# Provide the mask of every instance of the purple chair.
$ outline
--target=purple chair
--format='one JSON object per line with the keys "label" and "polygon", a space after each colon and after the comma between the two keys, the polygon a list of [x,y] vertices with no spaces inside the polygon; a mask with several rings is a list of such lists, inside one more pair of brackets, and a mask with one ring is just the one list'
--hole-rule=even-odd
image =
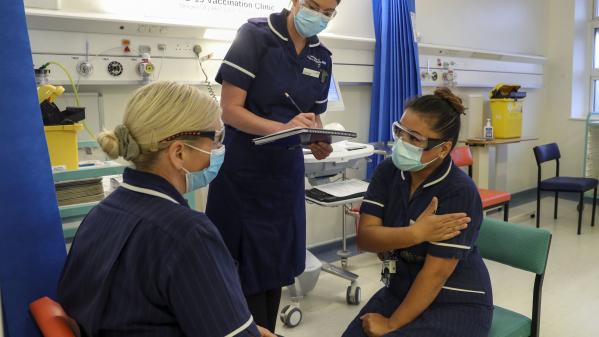
{"label": "purple chair", "polygon": [[[548,144],[537,146],[533,148],[538,168],[537,202],[536,225],[538,229],[540,222],[540,207],[541,191],[551,191],[555,192],[554,219],[557,219],[558,195],[559,192],[574,192],[579,193],[580,197],[578,208],[579,213],[578,222],[578,235],[581,235],[581,229],[582,215],[584,207],[584,192],[594,189],[593,209],[591,226],[594,226],[596,205],[598,180],[593,178],[571,177],[563,177],[559,176],[559,160],[561,157],[558,145],[555,143]],[[552,160],[556,160],[556,176],[545,180],[541,180],[541,164]]]}

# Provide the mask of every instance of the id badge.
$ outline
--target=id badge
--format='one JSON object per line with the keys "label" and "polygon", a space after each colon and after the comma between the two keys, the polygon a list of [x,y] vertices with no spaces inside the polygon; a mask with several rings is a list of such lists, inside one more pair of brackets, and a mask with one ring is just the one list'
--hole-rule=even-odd
{"label": "id badge", "polygon": [[386,260],[384,261],[383,262],[383,270],[389,273],[390,274],[395,274],[397,271],[396,261],[394,260]]}
{"label": "id badge", "polygon": [[309,68],[304,68],[302,74],[308,76],[316,78],[319,78],[320,76],[320,72]]}

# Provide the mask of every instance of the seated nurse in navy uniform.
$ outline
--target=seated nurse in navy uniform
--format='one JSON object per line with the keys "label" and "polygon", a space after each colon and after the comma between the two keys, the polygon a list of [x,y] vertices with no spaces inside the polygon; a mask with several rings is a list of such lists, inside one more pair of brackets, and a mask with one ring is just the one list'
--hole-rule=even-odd
{"label": "seated nurse in navy uniform", "polygon": [[[358,241],[360,249],[384,254],[382,277],[385,286],[373,296],[343,334],[344,337],[364,336],[413,337],[487,337],[491,325],[493,309],[491,287],[488,271],[475,244],[483,218],[482,206],[478,191],[472,180],[452,163],[450,152],[456,144],[460,129],[460,118],[464,111],[461,100],[446,88],[438,88],[433,95],[426,95],[407,103],[401,120],[393,124],[393,132],[396,139],[391,158],[381,163],[376,170],[362,205]],[[440,240],[423,239],[421,235],[414,235],[415,230],[426,222],[443,220],[457,227],[468,222],[467,228],[461,227],[459,235],[446,237]]]}
{"label": "seated nurse in navy uniform", "polygon": [[[279,146],[254,146],[251,139],[296,127],[321,128],[322,124],[320,116],[326,109],[332,68],[331,53],[319,40],[317,36],[335,15],[339,0],[293,0],[293,8],[262,18],[252,19],[240,27],[236,38],[225,57],[216,77],[217,82],[222,83],[221,103],[226,130],[227,155],[220,174],[210,186],[206,214],[214,221],[233,257],[238,263],[242,288],[255,321],[274,332],[282,287],[293,283],[295,278],[305,270],[306,233],[303,150]],[[310,147],[316,159],[326,158],[332,150],[330,144],[318,143]]]}
{"label": "seated nurse in navy uniform", "polygon": [[170,82],[157,82],[138,89],[127,104],[122,125],[99,135],[98,142],[110,158],[122,157],[133,163],[134,168],[125,168],[122,185],[91,211],[81,224],[73,243],[59,283],[59,302],[78,323],[84,336],[142,336],[146,337],[187,336],[275,337],[270,332],[256,326],[249,311],[239,283],[236,267],[216,227],[205,215],[190,208],[183,195],[208,184],[218,172],[224,156],[221,111],[217,103],[194,87]]}

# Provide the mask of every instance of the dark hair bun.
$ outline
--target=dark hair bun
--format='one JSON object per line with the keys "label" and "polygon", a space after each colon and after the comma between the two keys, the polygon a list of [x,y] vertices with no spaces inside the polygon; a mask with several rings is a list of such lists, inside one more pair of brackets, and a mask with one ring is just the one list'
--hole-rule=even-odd
{"label": "dark hair bun", "polygon": [[465,108],[462,103],[462,99],[455,95],[449,88],[445,87],[437,87],[434,93],[434,97],[435,96],[442,99],[450,105],[457,113],[461,115],[465,115]]}

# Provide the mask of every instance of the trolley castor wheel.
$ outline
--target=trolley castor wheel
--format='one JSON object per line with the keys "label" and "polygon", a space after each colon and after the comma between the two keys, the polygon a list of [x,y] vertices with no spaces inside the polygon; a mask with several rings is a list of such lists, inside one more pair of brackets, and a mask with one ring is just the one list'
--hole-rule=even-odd
{"label": "trolley castor wheel", "polygon": [[359,305],[361,300],[361,289],[359,286],[353,287],[355,286],[348,286],[346,294],[346,300],[347,304],[352,305]]}
{"label": "trolley castor wheel", "polygon": [[297,326],[301,323],[302,317],[302,312],[300,308],[294,305],[287,305],[280,311],[280,318],[284,325],[288,327],[293,328]]}

